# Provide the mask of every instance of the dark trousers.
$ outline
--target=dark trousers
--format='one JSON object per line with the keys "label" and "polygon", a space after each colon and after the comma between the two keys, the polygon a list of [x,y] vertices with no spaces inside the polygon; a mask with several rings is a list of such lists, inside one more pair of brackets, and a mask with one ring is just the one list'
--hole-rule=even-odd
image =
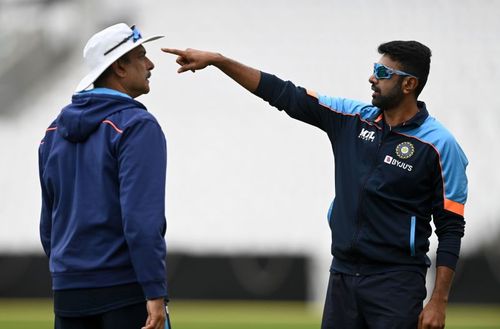
{"label": "dark trousers", "polygon": [[397,271],[378,274],[361,276],[348,275],[339,273],[331,273],[329,283],[322,321],[322,329],[416,329],[418,325],[418,318],[423,306],[423,301],[426,296],[425,279],[421,273],[406,271]]}
{"label": "dark trousers", "polygon": [[55,329],[129,329],[140,329],[145,325],[148,314],[147,315],[146,302],[144,302],[109,311],[104,313],[90,316],[78,317],[65,317],[55,316]]}

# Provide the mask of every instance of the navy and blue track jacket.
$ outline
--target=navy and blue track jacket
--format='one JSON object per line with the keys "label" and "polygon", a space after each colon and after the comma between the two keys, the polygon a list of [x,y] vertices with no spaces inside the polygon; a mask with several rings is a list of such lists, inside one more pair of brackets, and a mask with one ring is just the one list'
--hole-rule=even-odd
{"label": "navy and blue track jacket", "polygon": [[458,257],[465,224],[463,213],[467,195],[467,180],[465,172],[468,162],[462,150],[451,134],[434,118],[429,115],[424,103],[418,102],[419,112],[409,121],[392,129],[385,123],[382,111],[373,105],[347,99],[323,96],[262,72],[260,82],[255,94],[292,117],[324,130],[330,139],[334,155],[335,171],[335,195],[328,216],[332,237],[333,271],[351,274],[372,274],[389,270],[408,269],[423,272],[431,264],[427,254],[429,247],[429,237],[433,232],[430,223],[433,219],[439,241],[436,265],[455,268]]}
{"label": "navy and blue track jacket", "polygon": [[71,104],[65,107],[48,129],[39,149],[39,164],[42,193],[42,208],[40,226],[41,241],[49,260],[54,290],[106,287],[137,282],[142,286],[146,299],[167,297],[166,278],[166,247],[164,237],[166,229],[165,209],[166,142],[163,132],[156,120],[141,103],[130,98],[104,94],[83,93],[74,95]]}

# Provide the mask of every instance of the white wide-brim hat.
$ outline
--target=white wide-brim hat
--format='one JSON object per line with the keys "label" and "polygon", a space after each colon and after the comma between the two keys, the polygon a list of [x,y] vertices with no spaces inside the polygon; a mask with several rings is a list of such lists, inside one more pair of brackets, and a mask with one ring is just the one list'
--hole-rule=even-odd
{"label": "white wide-brim hat", "polygon": [[146,42],[152,41],[165,36],[157,35],[143,39],[138,29],[134,26],[130,27],[124,23],[120,23],[111,26],[93,35],[87,43],[83,51],[83,55],[84,61],[89,71],[79,83],[75,91],[75,93],[85,90],[92,85],[97,78],[114,62],[122,56],[131,50]]}

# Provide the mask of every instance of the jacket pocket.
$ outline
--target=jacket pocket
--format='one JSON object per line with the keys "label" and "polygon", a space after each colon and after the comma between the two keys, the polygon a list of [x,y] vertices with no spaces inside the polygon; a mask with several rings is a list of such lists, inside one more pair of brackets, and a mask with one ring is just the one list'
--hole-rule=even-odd
{"label": "jacket pocket", "polygon": [[413,258],[415,255],[415,240],[416,222],[416,216],[412,216],[410,219],[410,230],[409,241],[410,253]]}
{"label": "jacket pocket", "polygon": [[329,209],[327,215],[327,220],[330,227],[331,229],[332,221],[332,216],[335,200],[336,199],[333,199],[329,207]]}

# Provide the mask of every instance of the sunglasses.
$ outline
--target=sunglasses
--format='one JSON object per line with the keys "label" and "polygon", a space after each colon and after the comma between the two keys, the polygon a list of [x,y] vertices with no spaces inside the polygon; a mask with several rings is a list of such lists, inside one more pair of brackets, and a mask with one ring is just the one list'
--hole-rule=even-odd
{"label": "sunglasses", "polygon": [[119,43],[104,53],[104,56],[108,54],[120,46],[125,43],[132,38],[134,43],[140,39],[142,38],[142,36],[139,30],[133,24],[132,28],[131,26],[132,34],[125,38]]}
{"label": "sunglasses", "polygon": [[394,73],[395,74],[402,76],[408,76],[416,78],[414,75],[398,70],[390,68],[382,64],[378,63],[374,63],[374,67],[373,74],[377,80],[384,79],[390,79]]}

